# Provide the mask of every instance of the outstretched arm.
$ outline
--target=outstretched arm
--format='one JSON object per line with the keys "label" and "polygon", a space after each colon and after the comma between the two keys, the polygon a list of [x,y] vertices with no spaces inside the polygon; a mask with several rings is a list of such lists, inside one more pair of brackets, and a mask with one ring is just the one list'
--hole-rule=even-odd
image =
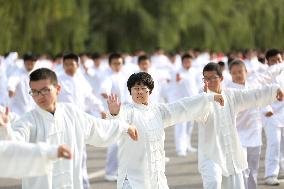
{"label": "outstretched arm", "polygon": [[169,104],[165,104],[160,106],[160,109],[164,123],[165,127],[173,125],[180,122],[197,120],[198,121],[205,121],[210,111],[211,107],[210,102],[212,102],[216,101],[222,105],[224,104],[224,101],[222,95],[218,95],[203,93],[198,95],[190,97],[183,98],[173,103]]}
{"label": "outstretched arm", "polygon": [[34,144],[29,143],[5,141],[0,141],[0,170],[6,170],[0,172],[0,177],[9,178],[14,178],[31,177],[44,175],[49,173],[52,169],[52,163],[54,159],[60,158],[71,159],[72,155],[69,149],[66,145],[54,146],[50,146],[44,143]]}
{"label": "outstretched arm", "polygon": [[246,109],[257,107],[263,107],[272,103],[278,100],[278,101],[282,101],[283,99],[283,93],[281,89],[278,85],[266,85],[266,86],[254,89],[246,90],[234,91],[234,99],[236,110],[237,112],[242,111]]}

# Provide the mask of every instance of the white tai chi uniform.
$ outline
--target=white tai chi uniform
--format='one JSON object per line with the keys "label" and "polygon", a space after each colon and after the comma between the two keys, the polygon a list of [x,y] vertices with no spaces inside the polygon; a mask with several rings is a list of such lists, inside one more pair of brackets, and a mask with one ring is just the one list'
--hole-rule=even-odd
{"label": "white tai chi uniform", "polygon": [[[114,120],[104,120],[98,119],[80,110],[76,107],[69,104],[61,103],[57,103],[54,115],[44,110],[37,106],[35,109],[27,113],[17,121],[10,126],[0,127],[0,139],[9,139],[34,143],[41,142],[45,142],[51,145],[65,144],[69,146],[73,155],[72,161],[62,159],[56,160],[53,165],[52,174],[45,176],[30,178],[26,178],[22,180],[23,189],[59,189],[63,188],[74,189],[83,189],[82,176],[82,164],[83,148],[85,144],[89,144],[97,146],[106,146],[116,141],[122,134],[127,134],[128,124]],[[51,178],[53,182],[49,182]]]}
{"label": "white tai chi uniform", "polygon": [[[283,101],[281,102],[276,102],[270,105],[270,110],[268,110],[273,112],[273,116],[269,117],[264,116],[264,115],[267,111],[263,113],[263,117],[264,130],[266,135],[267,141],[266,153],[265,158],[265,177],[275,176],[276,177],[279,175],[284,175],[284,103]],[[274,83],[278,83],[283,85],[284,76],[284,72],[282,72],[274,81]]]}
{"label": "white tai chi uniform", "polygon": [[[127,78],[125,74],[121,71],[118,73],[116,73],[110,70],[109,69],[106,73],[108,76],[103,82],[101,86],[101,93],[105,93],[109,95],[112,93],[117,95],[119,99],[122,104],[129,102],[131,98],[128,90],[126,86]],[[108,176],[112,176],[116,177],[117,175],[118,163],[118,159],[117,155],[118,151],[118,148],[116,142],[108,147],[107,153],[106,164],[106,175]]]}
{"label": "white tai chi uniform", "polygon": [[[175,90],[175,98],[178,99],[185,97],[189,97],[198,94],[198,91],[196,77],[196,71],[193,67],[187,70],[182,67],[172,76],[172,80],[176,80],[176,76],[178,73],[182,80],[174,82],[176,87],[172,90]],[[193,128],[193,122],[188,121],[190,122],[184,122],[180,123],[175,126],[175,139],[176,151],[177,153],[182,155],[186,155],[187,151],[191,149],[192,149],[191,142],[191,136]]]}
{"label": "white tai chi uniform", "polygon": [[[239,138],[242,145],[246,153],[248,165],[248,170],[244,170],[244,177],[245,185],[246,189],[257,189],[257,178],[259,166],[259,162],[261,150],[262,140],[262,131],[261,112],[259,108],[252,108],[238,113],[236,120],[236,124]],[[227,84],[227,88],[246,89],[255,87],[255,85],[251,85],[248,83],[244,84],[246,85],[242,85],[232,82]]]}
{"label": "white tai chi uniform", "polygon": [[[82,110],[98,117],[100,117],[100,111],[103,110],[102,103],[95,95],[93,95],[91,86],[89,84],[85,78],[80,72],[80,70],[77,70],[77,72],[74,76],[70,76],[65,73],[65,72],[60,75],[59,74],[58,81],[61,86],[61,91],[58,96],[58,102],[64,102],[71,103],[76,106]],[[83,171],[83,179],[84,189],[86,189],[90,187],[87,170],[87,156],[86,147],[84,147],[83,162],[82,161]]]}
{"label": "white tai chi uniform", "polygon": [[271,86],[266,86],[262,88],[250,90],[240,90],[226,89],[221,92],[225,103],[223,107],[214,102],[210,113],[206,122],[198,122],[198,165],[203,181],[203,187],[206,189],[244,189],[244,184],[242,172],[247,168],[247,160],[238,136],[236,126],[236,117],[239,112],[249,108],[266,105],[276,101],[276,92],[279,87],[276,84]]}
{"label": "white tai chi uniform", "polygon": [[44,143],[33,144],[20,142],[4,141],[0,141],[0,171],[0,178],[15,178],[32,177],[49,174],[52,170],[52,163],[57,157],[58,146],[50,146]]}
{"label": "white tai chi uniform", "polygon": [[129,185],[128,187],[134,189],[168,189],[167,180],[165,174],[165,153],[164,146],[165,134],[164,129],[179,122],[198,119],[203,120],[208,115],[210,102],[213,101],[213,95],[202,94],[197,96],[184,98],[170,104],[156,104],[145,106],[145,105],[133,103],[122,106],[118,115],[110,118],[123,120],[136,126],[139,134],[139,140],[134,142],[130,140],[126,137],[122,137],[118,143],[119,153],[118,151],[119,163],[118,174],[117,189],[121,189],[127,180]]}
{"label": "white tai chi uniform", "polygon": [[35,104],[32,98],[29,94],[30,87],[29,86],[29,73],[31,72],[26,71],[24,68],[19,70],[10,77],[8,81],[8,90],[15,92],[15,96],[11,98],[11,102],[10,106],[11,110],[20,116],[27,112],[31,110],[35,107]]}

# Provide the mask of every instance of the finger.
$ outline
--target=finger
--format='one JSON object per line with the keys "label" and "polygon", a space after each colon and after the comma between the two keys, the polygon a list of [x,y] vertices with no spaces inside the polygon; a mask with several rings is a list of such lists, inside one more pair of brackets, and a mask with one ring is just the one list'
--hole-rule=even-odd
{"label": "finger", "polygon": [[135,130],[136,142],[138,139],[138,132],[136,128]]}
{"label": "finger", "polygon": [[5,110],[5,115],[8,115],[9,113],[9,107],[6,107]]}

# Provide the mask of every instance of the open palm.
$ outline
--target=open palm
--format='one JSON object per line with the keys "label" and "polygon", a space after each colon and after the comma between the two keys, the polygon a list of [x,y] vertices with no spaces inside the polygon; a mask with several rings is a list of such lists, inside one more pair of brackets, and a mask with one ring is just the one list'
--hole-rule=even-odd
{"label": "open palm", "polygon": [[118,114],[120,110],[121,102],[120,102],[118,97],[116,96],[118,95],[112,94],[110,95],[109,96],[107,102],[110,114],[112,115],[116,115]]}

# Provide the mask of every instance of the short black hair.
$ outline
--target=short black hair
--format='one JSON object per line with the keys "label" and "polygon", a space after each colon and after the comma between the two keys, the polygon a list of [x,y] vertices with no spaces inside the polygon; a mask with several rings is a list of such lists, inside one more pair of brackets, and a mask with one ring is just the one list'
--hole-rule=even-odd
{"label": "short black hair", "polygon": [[23,55],[23,60],[26,61],[36,61],[37,60],[37,56],[34,54],[30,52],[26,53]]}
{"label": "short black hair", "polygon": [[149,60],[149,57],[146,55],[142,55],[138,57],[138,64],[143,61],[148,60]]}
{"label": "short black hair", "polygon": [[281,52],[277,49],[270,49],[266,52],[265,56],[266,60],[270,60],[268,59],[279,54],[281,54]]}
{"label": "short black hair", "polygon": [[63,61],[68,60],[66,59],[71,59],[77,62],[78,64],[79,62],[79,56],[77,54],[73,53],[68,53],[63,56]]}
{"label": "short black hair", "polygon": [[123,56],[119,53],[111,53],[109,56],[109,65],[110,65],[112,60],[115,59],[123,58],[121,57]]}
{"label": "short black hair", "polygon": [[58,84],[58,80],[55,72],[47,68],[40,68],[32,72],[29,76],[30,82],[32,81],[36,81],[49,79],[52,85],[56,85]]}
{"label": "short black hair", "polygon": [[101,57],[99,53],[95,52],[91,54],[91,59],[95,60],[100,58]]}
{"label": "short black hair", "polygon": [[220,77],[222,77],[222,73],[221,68],[217,63],[211,62],[207,64],[203,69],[203,74],[204,76],[204,72],[209,71],[216,71],[217,75]]}
{"label": "short black hair", "polygon": [[145,72],[138,72],[140,73],[135,73],[130,76],[127,82],[127,86],[128,90],[130,93],[131,96],[131,88],[137,84],[140,85],[142,84],[148,87],[150,91],[149,94],[151,94],[153,89],[154,89],[154,81],[151,75]]}
{"label": "short black hair", "polygon": [[181,59],[183,63],[184,59],[193,59],[193,56],[187,53],[185,54],[183,54]]}
{"label": "short black hair", "polygon": [[246,67],[243,61],[239,59],[234,59],[234,60],[230,62],[229,67],[230,72],[231,70],[231,68],[236,65],[240,65],[244,67],[245,69]]}

